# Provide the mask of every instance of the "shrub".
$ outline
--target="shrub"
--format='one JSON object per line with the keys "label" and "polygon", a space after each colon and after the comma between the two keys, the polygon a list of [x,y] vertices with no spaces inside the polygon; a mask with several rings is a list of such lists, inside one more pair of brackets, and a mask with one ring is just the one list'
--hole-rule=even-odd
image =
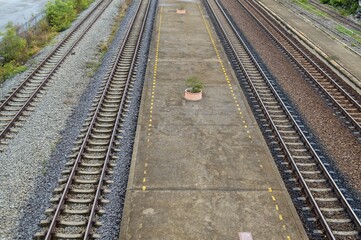
{"label": "shrub", "polygon": [[6,26],[6,30],[5,33],[0,33],[0,37],[1,35],[3,37],[0,43],[0,55],[3,59],[4,62],[9,62],[13,60],[18,61],[23,61],[25,57],[26,41],[25,39],[21,37],[17,34],[16,27],[11,23],[10,23]]}
{"label": "shrub", "polygon": [[0,66],[0,82],[1,82],[15,75],[20,72],[24,71],[28,68],[25,66],[18,66],[14,61],[10,61],[12,62],[7,63],[3,66]]}
{"label": "shrub", "polygon": [[74,7],[73,1],[69,0],[54,0],[56,1],[49,2],[47,3],[46,8],[46,17],[50,26],[56,31],[62,31],[68,28],[76,16],[76,11]]}
{"label": "shrub", "polygon": [[93,0],[73,0],[74,2],[74,6],[78,13],[79,12],[80,12],[88,7]]}

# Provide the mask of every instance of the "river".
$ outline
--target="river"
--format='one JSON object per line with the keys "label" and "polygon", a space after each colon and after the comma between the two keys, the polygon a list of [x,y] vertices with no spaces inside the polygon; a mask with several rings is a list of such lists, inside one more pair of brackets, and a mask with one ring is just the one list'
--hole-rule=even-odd
{"label": "river", "polygon": [[50,0],[0,0],[0,31],[4,31],[5,27],[9,21],[15,24],[22,25],[30,20],[33,15],[36,15],[42,12],[46,3]]}

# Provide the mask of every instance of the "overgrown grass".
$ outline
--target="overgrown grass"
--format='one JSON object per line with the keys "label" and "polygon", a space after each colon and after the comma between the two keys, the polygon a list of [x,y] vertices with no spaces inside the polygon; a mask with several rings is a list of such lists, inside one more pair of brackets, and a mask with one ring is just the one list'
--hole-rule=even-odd
{"label": "overgrown grass", "polygon": [[330,16],[326,13],[317,9],[317,8],[311,5],[308,0],[294,0],[295,3],[304,9],[309,12],[311,12],[319,16],[324,17],[328,17]]}
{"label": "overgrown grass", "polygon": [[360,32],[356,30],[352,30],[345,27],[341,25],[337,25],[335,29],[341,33],[345,34],[349,36],[359,43],[361,46],[361,32]]}
{"label": "overgrown grass", "polygon": [[126,12],[129,7],[131,3],[131,0],[127,0],[119,7],[119,11],[115,19],[114,24],[113,24],[111,33],[107,40],[100,43],[99,48],[99,55],[97,56],[97,60],[93,60],[86,63],[87,70],[87,75],[88,77],[92,77],[96,72],[100,66],[103,59],[110,45],[114,39],[117,32],[120,26],[122,20],[125,16]]}
{"label": "overgrown grass", "polygon": [[129,7],[131,3],[131,0],[125,0],[121,6],[120,5],[119,11],[115,19],[115,24],[113,24],[112,29],[110,36],[106,42],[104,42],[101,44],[99,49],[102,56],[105,55],[106,51],[107,51],[109,46],[114,39],[115,37],[115,35],[120,26],[120,24],[122,20],[125,16],[126,12]]}

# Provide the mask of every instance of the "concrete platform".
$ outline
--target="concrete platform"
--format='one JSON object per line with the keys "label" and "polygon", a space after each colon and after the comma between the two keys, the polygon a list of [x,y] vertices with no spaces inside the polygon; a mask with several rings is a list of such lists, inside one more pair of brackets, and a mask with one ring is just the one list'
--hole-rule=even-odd
{"label": "concrete platform", "polygon": [[[120,239],[168,239],[239,239],[239,232],[250,232],[254,239],[308,239],[258,127],[214,32],[202,6],[195,2],[181,2],[174,0],[162,0],[160,4],[156,21],[142,101],[127,193],[121,228]],[[185,87],[185,79],[191,76],[196,76],[205,82],[204,98],[197,102],[187,102],[182,97]],[[175,9],[184,4],[187,13],[183,15],[176,14]]]}

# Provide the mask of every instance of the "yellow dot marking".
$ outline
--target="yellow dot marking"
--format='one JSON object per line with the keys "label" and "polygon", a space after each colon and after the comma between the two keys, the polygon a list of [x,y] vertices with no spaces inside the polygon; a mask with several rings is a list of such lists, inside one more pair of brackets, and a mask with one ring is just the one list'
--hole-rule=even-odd
{"label": "yellow dot marking", "polygon": [[277,211],[279,211],[279,207],[276,203],[275,207]]}
{"label": "yellow dot marking", "polygon": [[[160,10],[159,24],[157,40],[156,52],[155,56],[155,60],[153,76],[153,80],[151,96],[150,109],[149,117],[148,134],[149,137],[150,136],[150,132],[152,128],[152,116],[154,101],[155,95],[156,81],[157,77],[158,61],[159,54],[158,53],[160,42],[160,34],[162,18],[162,14],[163,6]],[[147,173],[147,168],[148,166],[147,161],[144,166],[144,175],[148,174]],[[149,145],[150,139],[148,136],[147,142],[148,143],[146,147],[149,148]],[[147,189],[146,188],[145,184],[142,187],[142,191],[144,191]],[[143,183],[145,183],[147,181],[145,177],[143,179]],[[147,157],[146,162],[148,158],[149,157]]]}
{"label": "yellow dot marking", "polygon": [[[242,113],[238,104],[238,101],[236,96],[234,95],[233,90],[231,85],[227,74],[219,53],[214,41],[209,27],[207,23],[201,8],[199,3],[198,6],[200,12],[203,19],[203,21],[209,36],[214,48],[216,54],[218,58],[218,60],[220,64],[221,70],[223,71],[224,75],[232,94],[234,101],[236,104],[237,109],[239,112],[242,119],[243,119],[243,118]],[[273,192],[272,188],[268,188],[268,190],[271,194]],[[246,129],[247,127],[246,122],[243,120],[244,126]],[[281,214],[279,214],[279,219],[282,220],[283,220],[283,218]],[[275,201],[276,199],[272,194],[272,200]],[[279,209],[278,205],[276,205],[276,209],[278,210]],[[251,140],[251,135],[249,135],[248,136]],[[247,131],[247,134],[249,134],[249,131]],[[260,165],[260,166],[264,167],[261,165]],[[289,237],[288,235],[287,238]]]}

